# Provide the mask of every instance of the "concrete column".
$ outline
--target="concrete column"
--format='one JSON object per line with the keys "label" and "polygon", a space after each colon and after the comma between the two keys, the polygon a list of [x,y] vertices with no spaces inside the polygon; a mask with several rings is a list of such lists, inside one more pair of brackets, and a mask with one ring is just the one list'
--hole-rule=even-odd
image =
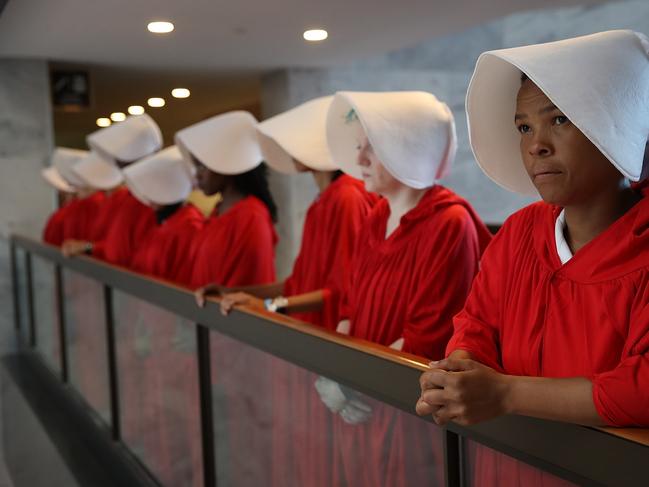
{"label": "concrete column", "polygon": [[45,183],[40,174],[53,148],[52,118],[49,94],[48,67],[45,61],[1,59],[0,64],[0,307],[6,311],[0,314],[0,351],[4,350],[8,335],[13,333],[11,288],[7,237],[14,232],[39,237],[45,219],[55,206],[55,192]]}
{"label": "concrete column", "polygon": [[39,236],[44,220],[54,207],[55,193],[43,180],[40,173],[53,149],[53,139],[52,118],[49,94],[48,67],[46,61],[18,60],[0,60],[0,235],[5,237],[12,232],[19,232]]}
{"label": "concrete column", "polygon": [[[278,207],[278,223],[276,227],[280,240],[276,252],[276,265],[278,278],[282,279],[290,275],[294,261],[300,246],[304,216],[309,206],[317,195],[317,189],[310,174],[284,175],[271,170],[270,182],[271,190]],[[291,81],[292,74],[288,69],[267,74],[262,81],[262,115],[264,119],[286,110],[296,105],[300,102],[295,93],[294,87]]]}

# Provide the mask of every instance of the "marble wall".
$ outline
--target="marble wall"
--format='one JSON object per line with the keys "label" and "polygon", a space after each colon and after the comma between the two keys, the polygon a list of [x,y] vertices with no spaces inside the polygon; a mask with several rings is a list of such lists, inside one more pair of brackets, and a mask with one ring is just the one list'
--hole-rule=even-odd
{"label": "marble wall", "polygon": [[[9,270],[7,237],[12,233],[20,233],[28,235],[39,235],[46,217],[53,210],[55,203],[55,193],[45,182],[39,174],[52,150],[53,141],[47,63],[43,61],[0,59],[0,306],[5,310],[12,310],[10,274]],[[0,313],[0,349],[9,339],[4,333],[13,333],[11,324],[12,318],[11,311]]]}
{"label": "marble wall", "polygon": [[46,61],[16,60],[0,60],[0,235],[4,237],[13,232],[20,232],[34,235],[39,233],[45,219],[54,207],[55,194],[40,176],[40,172],[46,163],[53,146],[52,119],[49,97],[48,67]]}
{"label": "marble wall", "polygon": [[[381,56],[327,69],[293,68],[270,74],[263,79],[262,111],[266,117],[314,97],[333,93],[339,90],[379,91],[386,90],[423,90],[432,92],[450,105],[456,119],[459,149],[453,170],[443,183],[468,199],[487,223],[500,223],[516,210],[528,204],[533,200],[503,190],[484,175],[476,164],[469,146],[464,101],[467,88],[477,58],[482,51],[550,41],[604,30],[627,28],[649,33],[649,3],[645,0],[617,1],[594,6],[575,7],[519,13],[484,24],[453,35],[440,38]],[[283,209],[279,226],[282,241],[278,253],[278,271],[282,276],[290,273],[290,263],[299,248],[299,239],[293,238],[301,234],[301,217],[316,193],[315,187],[304,178],[287,180],[274,181],[274,188],[284,196],[290,194]]]}
{"label": "marble wall", "polygon": [[[39,174],[52,148],[52,131],[47,64],[43,61],[8,60],[0,58],[0,309],[4,310],[0,315],[0,356],[10,352],[14,347],[13,308],[9,259],[8,235],[15,232],[30,235],[38,235],[46,217],[54,209],[55,197],[54,193]],[[0,487],[12,485],[6,474],[4,445],[0,443]],[[33,451],[41,452],[45,442],[30,433],[30,444]],[[6,381],[2,380],[3,386],[0,392],[0,409],[6,405],[7,392]],[[0,425],[6,436],[7,416],[3,414]],[[77,485],[73,482],[64,485]]]}

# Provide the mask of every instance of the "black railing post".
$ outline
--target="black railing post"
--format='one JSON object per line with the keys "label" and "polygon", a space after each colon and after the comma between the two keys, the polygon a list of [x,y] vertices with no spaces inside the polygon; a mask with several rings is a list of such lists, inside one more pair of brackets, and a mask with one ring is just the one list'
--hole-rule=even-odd
{"label": "black railing post", "polygon": [[460,486],[463,487],[469,486],[471,483],[469,479],[469,473],[470,471],[468,462],[467,449],[467,441],[465,437],[458,434],[458,443],[459,441],[458,450],[459,454],[460,476]]}
{"label": "black railing post", "polygon": [[33,281],[32,262],[31,253],[25,251],[25,263],[27,287],[27,295],[28,305],[27,314],[30,332],[29,341],[29,345],[34,349],[37,345],[37,336],[35,320],[34,306],[34,302],[33,298],[34,294],[33,287]]}
{"label": "black railing post", "polygon": [[460,451],[460,443],[459,436],[455,433],[445,428],[442,433],[443,434],[444,456],[444,467],[445,471],[446,487],[459,487],[463,485],[461,481],[462,477],[461,474],[462,469]]}
{"label": "black railing post", "polygon": [[117,357],[117,352],[116,348],[112,289],[108,286],[104,285],[104,297],[105,317],[107,348],[110,396],[111,416],[112,436],[115,441],[121,440],[121,428],[119,387]]}
{"label": "black railing post", "polygon": [[18,281],[18,273],[17,266],[16,247],[12,238],[9,242],[10,256],[10,268],[12,284],[12,298],[13,302],[14,324],[17,333],[20,337],[20,322],[21,318],[20,313],[19,292]]}
{"label": "black railing post", "polygon": [[64,293],[62,271],[60,265],[55,265],[55,289],[57,317],[59,324],[60,360],[62,382],[68,383],[69,379],[67,344],[67,333],[65,315]]}
{"label": "black railing post", "polygon": [[216,487],[217,483],[216,479],[214,427],[213,418],[211,382],[211,367],[210,334],[209,329],[202,325],[196,324],[197,335],[197,350],[199,382],[200,406],[203,461],[203,465],[204,487]]}

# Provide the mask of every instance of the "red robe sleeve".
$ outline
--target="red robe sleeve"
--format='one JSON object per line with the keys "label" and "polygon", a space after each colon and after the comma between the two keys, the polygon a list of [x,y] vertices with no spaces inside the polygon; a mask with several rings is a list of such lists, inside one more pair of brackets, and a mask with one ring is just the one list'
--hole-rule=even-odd
{"label": "red robe sleeve", "polygon": [[92,241],[92,228],[99,215],[100,208],[106,198],[102,192],[97,192],[89,196],[78,200],[64,223],[64,240],[69,239],[85,240]]}
{"label": "red robe sleeve", "polygon": [[178,235],[171,238],[165,249],[166,253],[160,261],[156,270],[158,276],[178,283],[187,284],[180,280],[187,255],[187,247],[186,242],[188,242],[187,235],[193,229],[187,226],[179,231],[185,235]]}
{"label": "red robe sleeve", "polygon": [[175,276],[173,276],[173,280],[180,284],[189,288],[193,288],[197,287],[194,283],[193,270],[196,259],[198,243],[200,238],[200,232],[196,232],[199,236],[195,241],[190,243],[187,249],[187,252],[185,257]]}
{"label": "red robe sleeve", "polygon": [[646,427],[649,423],[649,275],[648,273],[636,297],[631,311],[627,337],[620,362],[616,368],[596,375],[592,378],[593,388],[593,400],[598,413],[605,422],[613,426],[641,426]]}
{"label": "red robe sleeve", "polygon": [[83,210],[83,200],[78,200],[74,206],[70,208],[67,216],[64,220],[62,226],[63,241],[70,239],[81,239],[80,234],[79,230],[78,232],[80,216]]}
{"label": "red robe sleeve", "polygon": [[104,239],[93,243],[92,255],[116,265],[127,266],[131,261],[138,244],[145,240],[147,233],[153,229],[156,223],[154,211],[137,200],[130,194],[116,212]]}
{"label": "red robe sleeve", "polygon": [[51,245],[60,246],[63,242],[64,237],[63,226],[65,218],[65,214],[67,210],[67,206],[55,211],[48,219],[44,228],[42,237],[43,241]]}
{"label": "red robe sleeve", "polygon": [[421,356],[439,359],[444,357],[445,346],[452,334],[452,317],[461,310],[478,269],[481,247],[474,221],[463,207],[456,206],[446,211],[444,226],[435,225],[431,232],[437,232],[438,238],[422,239],[421,244],[426,247],[418,251],[418,255],[424,256],[418,267],[416,279],[418,286],[416,293],[408,305],[406,320],[403,326],[403,351]]}
{"label": "red robe sleeve", "polygon": [[228,249],[230,255],[221,256],[222,264],[221,279],[215,280],[228,287],[248,285],[252,283],[257,283],[261,284],[274,282],[275,278],[274,259],[274,248],[276,237],[272,225],[268,223],[263,215],[251,214],[249,218],[232,227],[234,242]]}
{"label": "red robe sleeve", "polygon": [[341,305],[341,290],[344,285],[357,244],[362,226],[371,208],[366,201],[366,197],[355,193],[349,193],[337,199],[335,204],[331,207],[332,217],[327,220],[336,222],[336,233],[335,238],[331,239],[331,245],[329,249],[330,263],[329,268],[330,272],[323,290],[324,300],[322,311],[322,318],[323,324],[334,329],[340,320],[339,313]]}
{"label": "red robe sleeve", "polygon": [[[333,299],[337,300],[337,318],[338,322],[350,319],[352,310],[349,296],[350,296],[353,284],[357,279],[354,272],[358,266],[353,262],[363,257],[363,253],[367,247],[371,232],[371,220],[372,218],[370,210],[369,214],[365,214],[362,220],[359,224],[359,229],[355,236],[354,242],[349,246],[349,258],[347,265],[335,279],[331,279],[327,287]],[[380,206],[388,204],[384,200],[378,199],[375,206],[374,211],[378,211]]]}
{"label": "red robe sleeve", "polygon": [[353,248],[352,254],[350,258],[350,262],[345,273],[341,276],[339,282],[330,281],[329,286],[329,292],[338,300],[338,321],[349,320],[351,316],[351,304],[349,298],[354,277],[354,270],[357,266],[353,264],[356,259],[360,258],[360,254],[368,237],[368,231],[369,225],[365,223],[357,236],[357,240]]}
{"label": "red robe sleeve", "polygon": [[159,275],[165,278],[184,285],[189,285],[188,281],[181,280],[184,275],[184,271],[188,264],[190,249],[192,245],[192,241],[200,231],[203,225],[204,219],[199,210],[191,204],[187,204],[187,206],[178,211],[183,211],[183,221],[177,227],[173,233],[169,238],[169,242],[165,249],[166,255],[166,262],[161,260],[156,270]]}
{"label": "red robe sleeve", "polygon": [[450,355],[454,350],[464,350],[471,353],[477,361],[502,372],[502,364],[499,347],[500,339],[500,323],[502,322],[501,301],[504,291],[502,276],[507,275],[511,248],[509,235],[511,226],[510,222],[506,222],[486,250],[480,263],[480,270],[473,283],[468,297],[464,307],[454,319],[454,333],[446,348],[446,355]]}
{"label": "red robe sleeve", "polygon": [[89,229],[89,240],[93,243],[92,254],[95,258],[105,259],[106,251],[106,245],[105,241],[107,233],[120,208],[125,201],[128,191],[124,188],[119,188],[109,196],[106,197],[98,209],[97,214]]}
{"label": "red robe sleeve", "polygon": [[92,250],[91,252],[92,256],[98,259],[104,260],[105,258],[106,252],[106,248],[105,241],[101,241],[93,242],[92,245]]}

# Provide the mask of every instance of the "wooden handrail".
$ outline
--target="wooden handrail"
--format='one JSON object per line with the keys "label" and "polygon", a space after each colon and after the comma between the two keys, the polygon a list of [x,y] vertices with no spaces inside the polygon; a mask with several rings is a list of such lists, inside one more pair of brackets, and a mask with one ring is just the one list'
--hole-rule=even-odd
{"label": "wooden handrail", "polygon": [[[228,335],[256,348],[275,355],[301,367],[329,377],[404,411],[414,414],[414,406],[419,395],[419,374],[428,367],[426,359],[362,340],[346,336],[299,321],[290,317],[240,305],[226,318],[219,313],[217,298],[209,298],[204,308],[197,307],[191,290],[163,281],[146,277],[122,268],[110,265],[88,257],[65,258],[58,249],[25,237],[13,236],[12,245],[31,254],[53,262],[65,270],[76,271],[107,286],[151,303],[222,334]],[[613,485],[636,485],[640,479],[645,479],[646,465],[649,460],[649,429],[591,428],[518,416],[504,416],[466,428],[452,423],[446,428],[466,439],[476,441],[532,465],[578,483]]]}

